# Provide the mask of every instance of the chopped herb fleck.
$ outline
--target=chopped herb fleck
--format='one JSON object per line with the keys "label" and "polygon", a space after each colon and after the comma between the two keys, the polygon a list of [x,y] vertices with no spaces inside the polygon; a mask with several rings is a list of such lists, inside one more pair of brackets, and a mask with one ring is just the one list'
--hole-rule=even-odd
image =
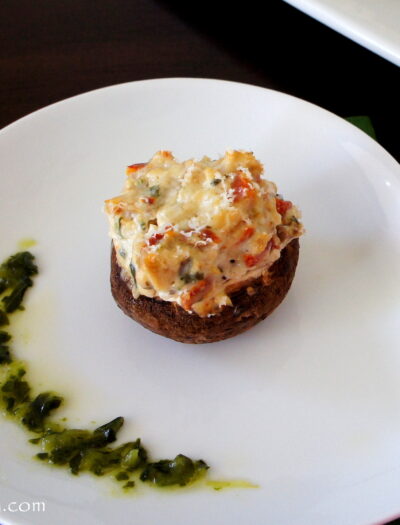
{"label": "chopped herb fleck", "polygon": [[115,475],[115,479],[118,481],[124,481],[129,479],[129,474],[127,472],[123,471],[120,472],[119,472]]}
{"label": "chopped herb fleck", "polygon": [[8,317],[6,313],[4,311],[0,310],[0,326],[8,325],[9,323]]}
{"label": "chopped herb fleck", "polygon": [[189,256],[189,258],[187,258],[180,263],[179,272],[179,274],[181,277],[186,274],[189,274],[192,264],[192,260]]}
{"label": "chopped herb fleck", "polygon": [[211,183],[214,187],[215,186],[218,185],[221,181],[221,179],[213,179]]}
{"label": "chopped herb fleck", "polygon": [[29,252],[20,252],[8,258],[0,267],[0,278],[6,280],[8,284],[8,287],[14,287],[20,280],[37,274],[38,270],[36,264],[35,265],[33,255]]}
{"label": "chopped herb fleck", "polygon": [[0,294],[4,292],[7,288],[8,287],[8,283],[6,279],[2,278],[0,278]]}
{"label": "chopped herb fleck", "polygon": [[131,261],[129,265],[130,270],[135,286],[137,286],[136,275],[136,269],[133,263]]}
{"label": "chopped herb fleck", "polygon": [[159,197],[160,193],[160,186],[158,185],[154,185],[149,188],[149,193],[151,197]]}
{"label": "chopped herb fleck", "polygon": [[3,298],[2,301],[4,303],[5,309],[7,313],[11,313],[21,306],[22,301],[25,293],[28,288],[33,284],[32,280],[28,277],[26,277],[17,284],[13,290],[11,294]]}
{"label": "chopped herb fleck", "polygon": [[189,458],[179,453],[173,460],[164,460],[154,463],[149,463],[143,471],[140,477],[141,481],[147,481],[159,486],[179,485],[184,486],[206,471],[209,467],[203,460],[193,461]]}
{"label": "chopped herb fleck", "polygon": [[0,344],[8,342],[11,338],[11,335],[4,331],[0,331]]}
{"label": "chopped herb fleck", "polygon": [[61,397],[50,392],[46,392],[38,395],[27,407],[25,414],[22,419],[22,423],[30,430],[34,432],[39,432],[44,430],[44,423],[51,411],[59,407],[63,400]]}
{"label": "chopped herb fleck", "polygon": [[11,374],[1,388],[1,398],[5,405],[7,412],[13,414],[18,408],[29,400],[30,388],[29,384],[21,378],[25,375],[25,370],[21,368],[15,374]]}
{"label": "chopped herb fleck", "polygon": [[124,421],[123,417],[118,417],[113,420],[99,427],[94,431],[94,435],[102,437],[106,443],[110,443],[115,441],[117,436],[118,431],[122,428]]}
{"label": "chopped herb fleck", "polygon": [[204,279],[204,274],[200,272],[194,272],[196,273],[192,274],[187,273],[182,275],[181,278],[186,284]]}
{"label": "chopped herb fleck", "polygon": [[[8,258],[0,267],[0,287],[1,293],[10,287],[11,293],[2,299],[6,313],[11,313],[21,306],[24,295],[26,291],[33,283],[30,277],[37,274],[37,267],[34,261],[33,255],[28,252],[20,252]],[[1,315],[0,320],[0,324],[7,324],[7,317]]]}
{"label": "chopped herb fleck", "polygon": [[0,345],[0,365],[2,364],[6,364],[11,362],[11,356],[10,351],[8,346],[4,345]]}

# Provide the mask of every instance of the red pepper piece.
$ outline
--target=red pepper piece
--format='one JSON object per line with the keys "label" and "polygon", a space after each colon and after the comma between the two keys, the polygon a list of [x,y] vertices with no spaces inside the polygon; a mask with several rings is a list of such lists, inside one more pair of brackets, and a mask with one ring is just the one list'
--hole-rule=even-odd
{"label": "red pepper piece", "polygon": [[293,205],[291,201],[286,201],[282,199],[278,198],[276,198],[276,208],[279,214],[282,216],[286,213],[288,209],[290,209]]}

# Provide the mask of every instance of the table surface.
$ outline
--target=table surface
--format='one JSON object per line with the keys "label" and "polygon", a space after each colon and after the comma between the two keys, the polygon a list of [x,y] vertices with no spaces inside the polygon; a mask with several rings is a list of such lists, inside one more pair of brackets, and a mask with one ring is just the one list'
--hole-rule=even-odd
{"label": "table surface", "polygon": [[399,141],[399,69],[393,64],[365,49],[279,0],[265,2],[265,14],[260,12],[257,4],[253,2],[240,9],[222,1],[220,11],[214,10],[215,1],[204,0],[200,3],[154,0],[69,0],[65,2],[50,0],[3,0],[0,4],[0,128],[29,113],[49,104],[80,93],[121,82],[164,77],[207,77],[250,83],[291,94],[321,106],[340,116],[369,115],[375,127],[378,141],[396,158],[400,160]]}

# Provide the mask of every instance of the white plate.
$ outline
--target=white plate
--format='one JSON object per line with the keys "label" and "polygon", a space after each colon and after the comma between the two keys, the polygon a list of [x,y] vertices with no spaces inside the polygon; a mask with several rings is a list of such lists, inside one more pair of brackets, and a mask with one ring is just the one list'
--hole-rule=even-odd
{"label": "white plate", "polygon": [[316,19],[397,65],[400,66],[400,0],[284,0],[288,3],[296,7]]}
{"label": "white plate", "polygon": [[[131,83],[102,89],[50,106],[9,126],[0,135],[1,181],[1,257],[12,253],[21,237],[35,237],[41,274],[26,303],[27,311],[20,314],[15,339],[16,353],[28,362],[32,381],[66,394],[67,402],[64,411],[71,425],[99,424],[121,414],[127,419],[121,440],[140,436],[157,459],[182,453],[209,461],[213,479],[244,479],[261,485],[256,489],[157,491],[140,487],[132,497],[116,497],[107,482],[86,476],[75,477],[29,460],[37,449],[26,443],[27,435],[11,423],[2,421],[0,485],[1,507],[11,501],[46,501],[46,513],[0,513],[0,522],[11,524],[93,524],[250,525],[368,524],[400,512],[400,342],[399,338],[400,198],[399,166],[377,143],[348,123],[316,106],[280,93],[248,85],[201,79],[164,79]],[[301,245],[301,259],[293,287],[284,303],[271,317],[247,333],[226,342],[200,346],[179,344],[150,333],[124,316],[114,304],[109,289],[109,243],[106,220],[101,211],[103,200],[120,192],[125,165],[146,160],[158,149],[170,149],[180,158],[220,155],[228,148],[250,149],[265,163],[267,176],[276,181],[281,192],[302,208],[307,232]]]}

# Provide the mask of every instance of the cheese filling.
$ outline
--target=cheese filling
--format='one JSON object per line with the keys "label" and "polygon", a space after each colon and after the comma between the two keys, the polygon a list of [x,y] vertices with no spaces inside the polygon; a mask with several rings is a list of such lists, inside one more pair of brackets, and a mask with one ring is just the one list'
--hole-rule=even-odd
{"label": "cheese filling", "polygon": [[158,151],[148,163],[129,166],[126,171],[127,177],[122,194],[106,201],[105,210],[109,220],[110,232],[123,278],[128,282],[136,299],[140,295],[177,303],[187,311],[203,316],[216,314],[222,306],[231,305],[229,294],[251,279],[261,276],[268,279],[268,270],[279,257],[281,251],[289,242],[303,233],[299,210],[289,201],[285,201],[278,195],[275,184],[262,178],[263,166],[252,153],[240,151],[227,151],[223,157],[214,161],[206,157],[197,162],[193,159],[180,163],[168,151]]}

